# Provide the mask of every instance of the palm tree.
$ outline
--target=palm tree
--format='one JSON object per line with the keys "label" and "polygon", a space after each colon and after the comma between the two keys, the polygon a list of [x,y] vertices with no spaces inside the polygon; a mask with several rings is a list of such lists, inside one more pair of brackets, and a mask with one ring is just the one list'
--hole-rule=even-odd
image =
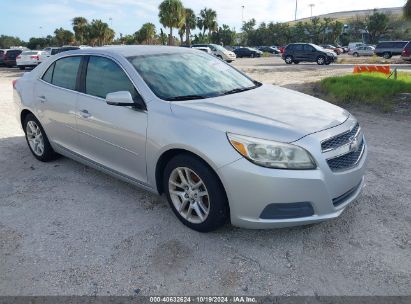
{"label": "palm tree", "polygon": [[154,38],[155,38],[156,33],[156,29],[154,24],[150,23],[147,23],[143,24],[139,31],[138,31],[135,33],[136,39],[138,42],[139,43],[151,44],[152,43]]}
{"label": "palm tree", "polygon": [[212,32],[216,31],[218,29],[218,25],[216,20],[217,18],[217,12],[212,9],[204,8],[204,9],[200,11],[200,24],[202,24],[203,30],[203,37],[204,35],[206,30],[208,30],[208,35],[210,39],[210,37]]}
{"label": "palm tree", "polygon": [[179,0],[164,0],[159,7],[159,15],[160,23],[165,27],[169,27],[170,31],[169,38],[169,45],[172,45],[173,37],[173,28],[181,28],[182,24],[184,24],[185,20],[184,15],[184,8],[182,2]]}
{"label": "palm tree", "polygon": [[109,28],[108,24],[100,20],[93,20],[90,25],[90,36],[92,43],[92,44],[96,44],[100,46],[106,44],[110,42],[114,39],[115,33],[111,28]]}
{"label": "palm tree", "polygon": [[407,0],[407,1],[404,7],[404,15],[407,19],[411,20],[411,0]]}
{"label": "palm tree", "polygon": [[75,37],[78,43],[83,45],[86,37],[88,26],[88,21],[86,18],[82,17],[76,17],[72,19],[72,23],[74,34],[75,32]]}
{"label": "palm tree", "polygon": [[185,11],[185,22],[184,26],[186,37],[186,45],[190,45],[190,38],[191,30],[196,28],[197,24],[197,21],[196,16],[193,10],[191,9],[186,8]]}

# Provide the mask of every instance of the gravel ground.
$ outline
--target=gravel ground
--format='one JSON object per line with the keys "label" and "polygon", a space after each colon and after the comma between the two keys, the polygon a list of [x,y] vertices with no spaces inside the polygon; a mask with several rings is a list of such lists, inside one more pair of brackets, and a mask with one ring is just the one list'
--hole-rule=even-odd
{"label": "gravel ground", "polygon": [[[335,220],[312,226],[263,231],[244,230],[228,226],[213,233],[201,234],[190,230],[180,224],[167,205],[164,198],[156,196],[65,158],[49,163],[37,162],[30,153],[13,112],[11,81],[20,74],[15,70],[0,69],[0,295],[130,295],[138,293],[145,295],[239,295],[409,295],[411,288],[411,213],[410,209],[411,187],[411,146],[410,117],[396,114],[386,115],[357,110],[353,111],[364,127],[369,146],[369,168],[366,175],[367,184],[362,196]],[[274,64],[266,76],[254,71],[251,76],[288,86],[325,76],[315,66],[304,69],[303,65],[278,68]],[[238,60],[236,65],[250,73],[247,61]],[[339,68],[326,68],[329,73],[344,72]]]}

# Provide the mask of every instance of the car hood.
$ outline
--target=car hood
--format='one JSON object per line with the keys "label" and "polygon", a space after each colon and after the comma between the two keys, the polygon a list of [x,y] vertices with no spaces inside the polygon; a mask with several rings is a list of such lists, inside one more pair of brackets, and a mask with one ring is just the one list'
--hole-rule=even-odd
{"label": "car hood", "polygon": [[269,85],[262,85],[261,87],[241,93],[234,94],[201,100],[180,101],[171,103],[171,109],[174,114],[191,123],[199,123],[211,127],[218,128],[225,132],[228,132],[285,142],[293,142],[309,134],[337,126],[346,121],[350,114],[346,110],[316,98],[291,90],[277,86]]}

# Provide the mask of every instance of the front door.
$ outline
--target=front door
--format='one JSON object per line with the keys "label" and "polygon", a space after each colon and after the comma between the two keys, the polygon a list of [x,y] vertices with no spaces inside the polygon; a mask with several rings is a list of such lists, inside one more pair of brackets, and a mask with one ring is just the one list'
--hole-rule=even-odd
{"label": "front door", "polygon": [[80,94],[77,106],[77,126],[79,133],[82,155],[91,160],[118,174],[124,175],[143,183],[147,182],[146,169],[146,157],[145,153],[146,143],[147,112],[130,107],[108,105],[105,100],[106,94],[121,91],[129,91],[134,99],[141,98],[131,81],[121,67],[114,61],[106,57],[90,56],[87,65],[87,71],[84,78],[84,94]]}

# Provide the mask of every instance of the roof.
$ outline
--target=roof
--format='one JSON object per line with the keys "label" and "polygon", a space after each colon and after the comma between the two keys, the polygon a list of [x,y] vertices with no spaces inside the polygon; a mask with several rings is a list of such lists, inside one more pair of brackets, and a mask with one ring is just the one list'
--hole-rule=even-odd
{"label": "roof", "polygon": [[145,55],[166,54],[176,53],[191,52],[197,52],[197,51],[182,47],[177,47],[154,45],[122,45],[120,46],[114,45],[110,46],[87,48],[70,51],[71,54],[92,54],[94,53],[112,55],[110,54],[115,54],[120,55],[124,57],[128,57]]}

